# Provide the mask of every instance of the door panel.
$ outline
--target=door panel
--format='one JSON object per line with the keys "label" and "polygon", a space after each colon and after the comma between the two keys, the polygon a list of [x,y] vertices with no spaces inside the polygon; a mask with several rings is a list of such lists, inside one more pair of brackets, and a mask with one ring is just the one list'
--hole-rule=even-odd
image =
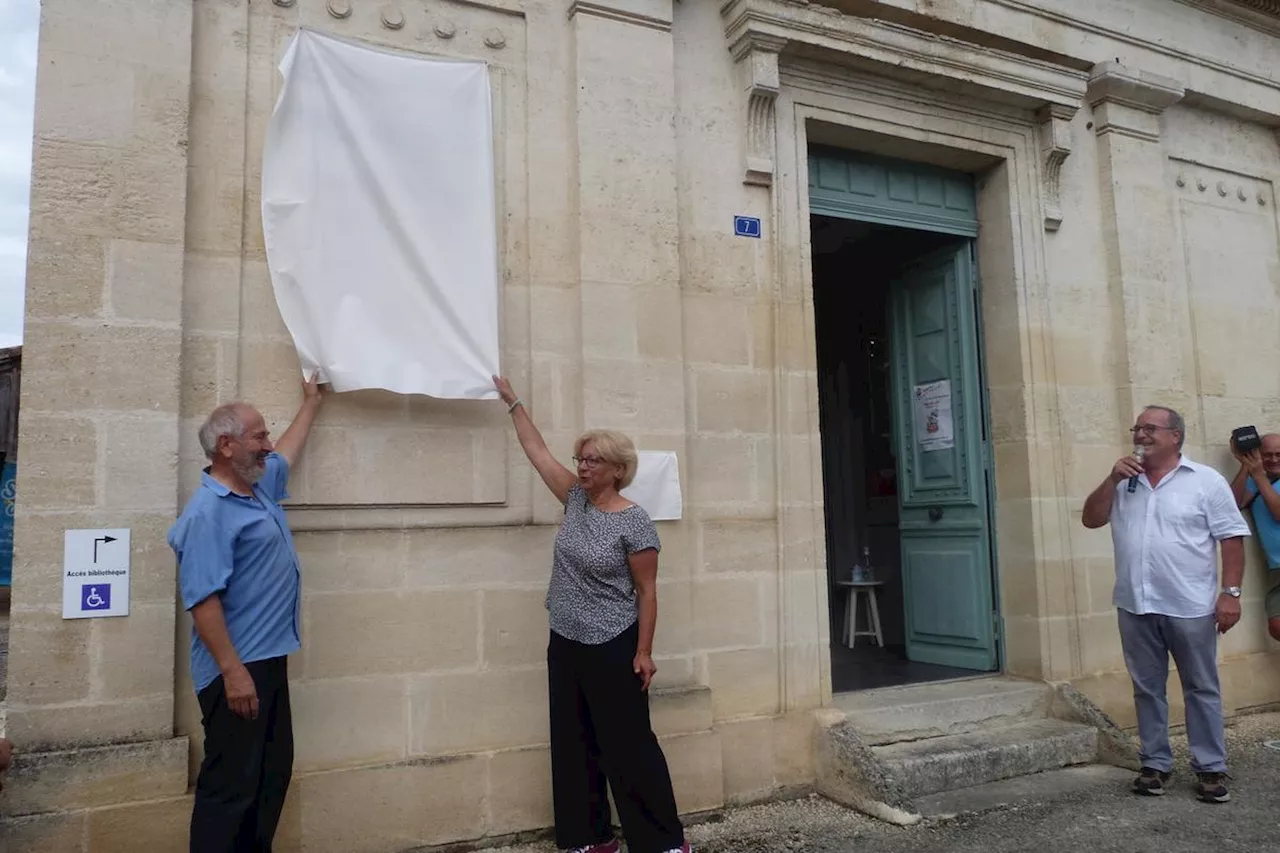
{"label": "door panel", "polygon": [[974,266],[970,241],[923,256],[904,271],[893,286],[890,303],[900,526],[908,656],[911,660],[988,671],[997,668],[989,527],[974,298]]}

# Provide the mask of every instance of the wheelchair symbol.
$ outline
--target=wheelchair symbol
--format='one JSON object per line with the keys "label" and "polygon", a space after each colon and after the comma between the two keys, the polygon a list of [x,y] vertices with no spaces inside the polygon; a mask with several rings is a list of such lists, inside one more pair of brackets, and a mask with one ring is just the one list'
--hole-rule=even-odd
{"label": "wheelchair symbol", "polygon": [[101,610],[110,608],[110,584],[82,586],[81,605],[82,611],[91,610]]}

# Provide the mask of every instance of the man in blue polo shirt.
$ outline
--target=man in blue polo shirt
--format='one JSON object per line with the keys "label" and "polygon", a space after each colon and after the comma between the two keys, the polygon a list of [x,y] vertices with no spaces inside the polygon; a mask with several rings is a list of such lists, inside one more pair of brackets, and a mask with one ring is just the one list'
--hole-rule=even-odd
{"label": "man in blue polo shirt", "polygon": [[1275,484],[1280,478],[1280,435],[1270,434],[1262,436],[1260,448],[1242,454],[1232,441],[1231,450],[1241,466],[1232,483],[1232,489],[1240,509],[1251,509],[1257,535],[1267,562],[1269,578],[1265,603],[1269,632],[1272,638],[1280,641],[1280,519],[1280,495]]}
{"label": "man in blue polo shirt", "polygon": [[198,432],[210,464],[192,498],[167,537],[178,559],[181,596],[194,621],[190,650],[192,676],[202,713],[205,752],[196,787],[190,834],[191,853],[269,853],[291,778],[294,747],[285,656],[300,649],[300,583],[298,559],[281,501],[285,499],[290,468],[299,457],[323,397],[315,380],[303,385],[304,399],[294,420],[274,447],[262,415],[246,403],[232,403],[215,408]]}

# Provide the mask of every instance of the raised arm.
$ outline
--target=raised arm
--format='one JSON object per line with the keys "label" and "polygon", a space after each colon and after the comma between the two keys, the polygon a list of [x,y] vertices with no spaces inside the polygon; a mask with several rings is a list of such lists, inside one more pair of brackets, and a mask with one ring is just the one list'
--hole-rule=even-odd
{"label": "raised arm", "polygon": [[[1233,445],[1233,453],[1242,465],[1231,485],[1232,493],[1240,510],[1248,508],[1254,500],[1261,499],[1269,512],[1275,518],[1280,519],[1280,494],[1268,475],[1262,459],[1260,450],[1255,449],[1246,454],[1237,453]],[[1256,489],[1254,494],[1248,493],[1247,482],[1251,477]]]}
{"label": "raised arm", "polygon": [[1261,498],[1271,515],[1275,518],[1280,519],[1280,495],[1264,470],[1254,477],[1254,482],[1258,489],[1257,497]]}
{"label": "raised arm", "polygon": [[1250,505],[1254,496],[1249,494],[1247,484],[1250,475],[1248,469],[1242,464],[1239,470],[1233,479],[1230,484],[1233,496],[1239,508],[1244,509]]}
{"label": "raised arm", "polygon": [[303,401],[294,419],[281,437],[275,444],[274,450],[281,455],[292,468],[300,456],[304,447],[324,396],[324,389],[318,385],[314,377],[303,382]]}
{"label": "raised arm", "polygon": [[[1247,485],[1249,479],[1257,469],[1265,480],[1265,469],[1263,469],[1260,451],[1256,450],[1243,454],[1237,447],[1233,437],[1230,442],[1230,449],[1234,458],[1240,463],[1240,468],[1230,484],[1233,496],[1239,509],[1246,509],[1255,498],[1256,494],[1250,495]],[[1255,484],[1260,486],[1259,478],[1255,477]]]}
{"label": "raised arm", "polygon": [[562,504],[567,501],[569,491],[577,481],[575,474],[559,462],[550,451],[523,403],[515,394],[506,378],[494,376],[493,381],[512,417],[518,440],[527,457],[547,487]]}
{"label": "raised arm", "polygon": [[1126,456],[1118,460],[1108,477],[1088,496],[1083,507],[1082,522],[1085,527],[1091,529],[1101,528],[1109,523],[1117,486],[1131,477],[1142,473],[1142,465],[1132,456]]}

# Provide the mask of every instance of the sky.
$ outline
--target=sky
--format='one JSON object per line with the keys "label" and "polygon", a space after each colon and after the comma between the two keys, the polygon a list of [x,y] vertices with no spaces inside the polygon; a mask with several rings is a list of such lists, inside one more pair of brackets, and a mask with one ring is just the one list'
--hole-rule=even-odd
{"label": "sky", "polygon": [[28,215],[37,41],[40,13],[40,0],[0,0],[0,348],[21,343]]}

